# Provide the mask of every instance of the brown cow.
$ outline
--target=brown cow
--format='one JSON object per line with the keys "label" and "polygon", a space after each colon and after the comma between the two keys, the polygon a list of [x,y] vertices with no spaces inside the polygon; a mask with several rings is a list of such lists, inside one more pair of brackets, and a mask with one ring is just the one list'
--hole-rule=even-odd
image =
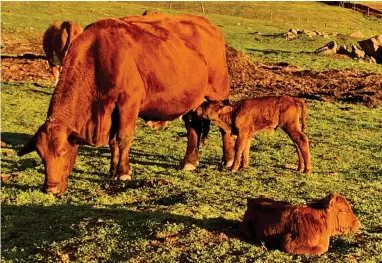
{"label": "brown cow", "polygon": [[340,234],[344,234],[350,232],[357,232],[361,225],[360,222],[354,214],[346,199],[340,195],[336,194],[331,194],[326,197],[314,203],[307,205],[301,205],[293,206],[286,202],[275,201],[268,198],[260,198],[248,199],[247,209],[240,227],[241,232],[249,239],[257,243],[264,242],[267,247],[280,249],[282,251],[294,254],[306,254],[317,255],[325,253],[328,249],[330,236]]}
{"label": "brown cow", "polygon": [[[166,15],[128,17],[121,19],[105,19],[88,26],[86,30],[73,41],[64,61],[62,73],[49,105],[47,120],[19,152],[20,156],[36,149],[43,160],[45,168],[45,177],[44,188],[48,193],[61,194],[67,189],[69,175],[73,167],[79,144],[86,144],[97,146],[103,146],[109,142],[112,153],[110,175],[121,180],[131,179],[131,171],[129,161],[129,153],[137,118],[141,116],[144,120],[163,121],[173,120],[183,114],[188,134],[188,143],[184,163],[186,169],[194,169],[198,161],[198,149],[204,121],[188,113],[202,103],[206,96],[215,100],[227,100],[229,95],[229,87],[225,53],[225,43],[220,30],[201,17],[189,15],[170,16]],[[223,154],[227,163],[233,162],[233,137],[222,130],[224,150]]]}
{"label": "brown cow", "polygon": [[55,87],[57,84],[59,79],[59,75],[62,67],[63,60],[68,50],[70,44],[77,36],[83,32],[82,27],[78,24],[68,21],[61,22],[57,21],[48,28],[44,34],[43,39],[43,48],[53,75],[55,78]]}
{"label": "brown cow", "polygon": [[[243,155],[242,167],[248,167],[251,138],[257,133],[265,129],[272,132],[279,127],[288,134],[294,143],[299,159],[299,171],[307,173],[311,170],[311,166],[308,137],[303,133],[306,126],[307,107],[304,100],[285,96],[266,96],[253,99],[246,99],[240,101],[233,106],[225,105],[221,102],[208,101],[204,103],[196,109],[196,114],[200,117],[210,120],[228,133],[231,132],[238,136],[235,146],[235,159],[232,168],[232,172],[236,172],[239,168]],[[298,123],[301,116],[302,132]]]}

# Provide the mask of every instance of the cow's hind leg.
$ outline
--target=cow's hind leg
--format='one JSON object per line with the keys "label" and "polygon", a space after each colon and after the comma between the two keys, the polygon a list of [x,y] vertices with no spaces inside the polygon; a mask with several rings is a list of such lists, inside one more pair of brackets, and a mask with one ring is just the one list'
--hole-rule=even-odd
{"label": "cow's hind leg", "polygon": [[116,140],[119,150],[119,160],[116,173],[116,177],[120,180],[131,180],[131,172],[129,160],[129,154],[132,142],[134,130],[136,125],[136,121],[138,117],[139,107],[140,103],[127,98],[122,98],[120,104],[122,106],[118,106],[119,116],[119,128],[116,136]]}
{"label": "cow's hind leg", "polygon": [[109,174],[110,178],[117,179],[116,174],[120,156],[119,152],[119,148],[117,142],[117,137],[116,135],[118,131],[119,116],[118,111],[119,110],[115,109],[112,114],[112,123],[110,131],[109,144],[111,151],[111,158],[110,169]]}
{"label": "cow's hind leg", "polygon": [[187,131],[187,137],[188,139],[186,153],[182,166],[182,170],[195,170],[198,164],[199,154],[199,147],[201,136],[203,129],[203,120],[198,118],[193,112],[190,112],[182,117],[185,123]]}

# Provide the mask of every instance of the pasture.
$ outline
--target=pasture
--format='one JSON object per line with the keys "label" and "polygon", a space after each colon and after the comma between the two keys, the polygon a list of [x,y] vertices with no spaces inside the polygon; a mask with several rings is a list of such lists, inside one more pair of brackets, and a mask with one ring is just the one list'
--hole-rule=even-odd
{"label": "pasture", "polygon": [[[6,144],[1,150],[1,262],[382,262],[382,106],[379,99],[371,108],[362,104],[307,99],[309,107],[307,135],[310,141],[313,169],[310,175],[297,173],[297,158],[292,141],[280,130],[272,136],[262,132],[252,141],[249,168],[234,174],[220,166],[221,152],[221,137],[217,128],[213,126],[206,144],[201,146],[200,164],[196,171],[183,171],[178,169],[186,149],[186,131],[182,121],[175,120],[159,131],[147,128],[142,120],[138,120],[130,156],[134,179],[124,183],[107,178],[111,153],[108,147],[95,148],[81,147],[69,180],[69,189],[63,196],[55,197],[41,193],[44,166],[36,152],[20,157],[16,153],[45,120],[53,83],[46,61],[14,58],[2,64],[1,102],[1,138]],[[251,2],[245,3],[204,3],[207,18],[220,27],[230,45],[246,53],[254,62],[269,63],[286,62],[303,70],[337,70],[350,69],[355,72],[367,72],[377,78],[382,72],[381,65],[363,64],[350,59],[322,57],[310,53],[329,40],[303,38],[290,43],[280,35],[292,27],[321,30],[329,33],[338,32],[346,36],[334,38],[345,43],[352,41],[347,35],[359,29],[367,38],[380,33],[381,20],[366,17],[348,10],[316,3]],[[251,243],[242,238],[238,230],[239,223],[245,211],[247,198],[264,196],[301,205],[323,197],[332,192],[338,192],[347,198],[363,227],[358,233],[332,238],[328,252],[321,256],[292,255]],[[41,2],[1,2],[3,54],[18,55],[27,52],[42,54],[41,41],[44,30],[55,20],[74,20],[85,26],[99,18],[138,15],[148,8],[170,13],[194,12],[200,15],[200,3],[176,3],[168,10],[168,3],[94,2],[47,3]],[[234,89],[231,95],[233,101],[252,94],[247,90]],[[269,34],[256,41],[250,32],[258,31]]]}

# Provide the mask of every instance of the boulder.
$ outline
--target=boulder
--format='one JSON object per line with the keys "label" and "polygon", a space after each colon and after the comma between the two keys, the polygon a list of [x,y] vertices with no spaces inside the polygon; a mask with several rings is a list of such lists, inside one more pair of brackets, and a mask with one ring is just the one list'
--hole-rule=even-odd
{"label": "boulder", "polygon": [[365,56],[365,52],[361,49],[355,45],[353,44],[351,45],[352,53],[353,58],[364,58]]}
{"label": "boulder", "polygon": [[325,55],[333,55],[337,53],[337,46],[338,46],[336,42],[335,41],[331,41],[324,46],[316,50],[315,53]]}
{"label": "boulder", "polygon": [[346,46],[347,45],[343,45],[339,46],[339,47],[337,51],[338,54],[341,54],[351,56],[351,51],[348,50]]}
{"label": "boulder", "polygon": [[297,37],[294,33],[290,32],[288,32],[284,35],[285,37],[288,41],[296,39]]}
{"label": "boulder", "polygon": [[380,35],[365,40],[359,41],[358,42],[358,43],[364,52],[371,57],[375,58],[378,61],[376,62],[382,63],[382,35]]}
{"label": "boulder", "polygon": [[350,34],[349,33],[349,37],[356,38],[363,38],[364,37],[362,33],[363,32],[357,31],[354,32]]}

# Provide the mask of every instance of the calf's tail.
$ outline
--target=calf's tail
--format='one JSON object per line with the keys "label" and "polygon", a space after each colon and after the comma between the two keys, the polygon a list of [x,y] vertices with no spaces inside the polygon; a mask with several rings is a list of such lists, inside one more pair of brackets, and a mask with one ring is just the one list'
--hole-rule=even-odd
{"label": "calf's tail", "polygon": [[301,108],[301,113],[300,117],[301,119],[302,131],[304,132],[307,126],[306,122],[307,120],[307,106],[306,102],[302,99],[296,98],[296,102],[298,103]]}

